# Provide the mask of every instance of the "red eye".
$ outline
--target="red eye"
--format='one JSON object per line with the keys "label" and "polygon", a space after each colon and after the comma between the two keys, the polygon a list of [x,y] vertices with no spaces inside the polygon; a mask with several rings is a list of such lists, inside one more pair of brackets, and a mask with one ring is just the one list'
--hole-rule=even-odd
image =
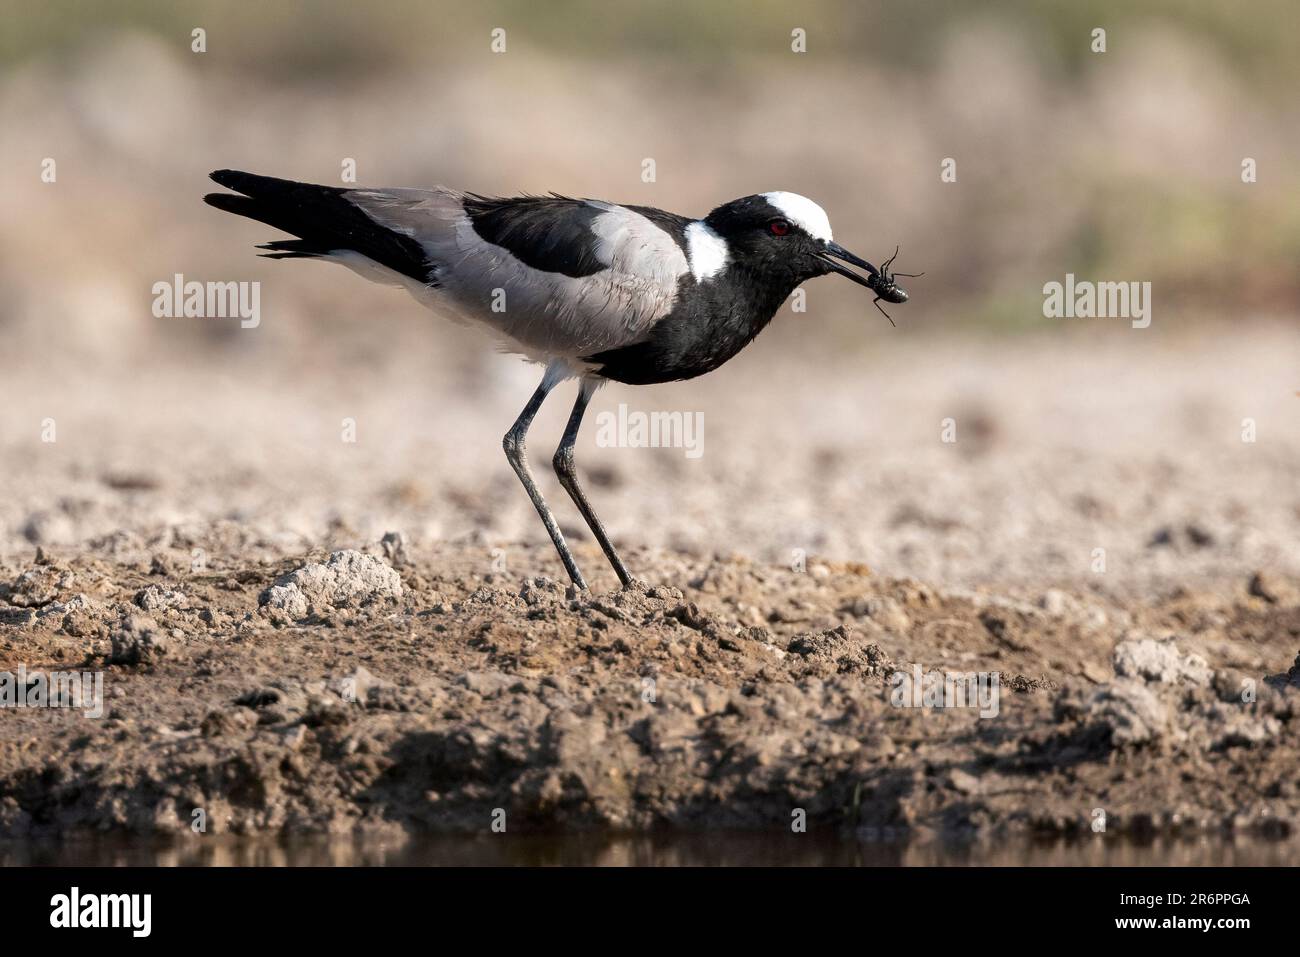
{"label": "red eye", "polygon": [[782,219],[776,219],[769,223],[769,231],[776,236],[783,236],[788,234],[791,228],[789,222]]}

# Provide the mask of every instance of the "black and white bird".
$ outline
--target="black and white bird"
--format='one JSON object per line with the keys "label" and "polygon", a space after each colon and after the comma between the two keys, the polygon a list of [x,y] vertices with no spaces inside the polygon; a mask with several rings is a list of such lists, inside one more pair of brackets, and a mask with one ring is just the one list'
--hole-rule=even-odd
{"label": "black and white bird", "polygon": [[714,370],[738,353],[765,328],[783,302],[803,281],[833,272],[848,277],[891,303],[908,300],[884,263],[881,270],[834,242],[826,212],[812,200],[791,192],[770,192],[728,201],[699,220],[653,208],[558,196],[493,198],[447,188],[338,188],[221,169],[210,178],[237,193],[208,194],[204,201],[216,208],[266,223],[298,238],[259,245],[271,258],[313,258],[340,262],[372,281],[406,287],[419,301],[458,320],[487,328],[509,350],[545,366],[542,381],[503,440],[506,456],[527,491],[576,587],[587,587],[553,515],[534,482],[525,454],[526,432],[547,395],[563,380],[580,378],[579,393],[553,461],[555,471],[625,587],[633,581],[577,480],[573,452],[584,412],[595,389],[606,380],[638,385],[689,379]]}

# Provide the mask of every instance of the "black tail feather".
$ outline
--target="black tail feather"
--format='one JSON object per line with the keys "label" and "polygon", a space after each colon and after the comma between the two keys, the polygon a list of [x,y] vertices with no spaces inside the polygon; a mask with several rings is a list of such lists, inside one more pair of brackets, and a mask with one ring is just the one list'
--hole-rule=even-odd
{"label": "black tail feather", "polygon": [[243,194],[216,193],[205,195],[204,201],[215,208],[265,223],[300,238],[262,244],[258,248],[269,249],[268,258],[316,258],[340,250],[356,251],[377,263],[423,283],[433,283],[432,268],[422,247],[413,238],[389,229],[378,223],[347,198],[348,189],[302,183],[233,170],[218,170],[209,175],[215,182]]}
{"label": "black tail feather", "polygon": [[259,253],[264,258],[280,259],[291,258],[317,258],[328,254],[331,250],[325,250],[304,240],[285,240],[256,245],[257,249],[273,250],[273,252]]}

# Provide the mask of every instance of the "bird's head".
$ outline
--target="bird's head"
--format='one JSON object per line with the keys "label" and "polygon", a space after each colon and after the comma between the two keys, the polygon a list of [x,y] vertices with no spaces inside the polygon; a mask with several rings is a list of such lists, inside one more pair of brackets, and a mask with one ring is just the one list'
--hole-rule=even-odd
{"label": "bird's head", "polygon": [[[833,272],[846,277],[870,289],[888,302],[907,302],[908,294],[893,282],[892,276],[834,242],[828,217],[822,207],[806,197],[791,192],[768,192],[734,200],[713,210],[703,223],[724,242],[728,259],[733,263],[751,269],[769,280],[793,288],[804,281]],[[865,270],[866,276],[848,269],[846,264]]]}

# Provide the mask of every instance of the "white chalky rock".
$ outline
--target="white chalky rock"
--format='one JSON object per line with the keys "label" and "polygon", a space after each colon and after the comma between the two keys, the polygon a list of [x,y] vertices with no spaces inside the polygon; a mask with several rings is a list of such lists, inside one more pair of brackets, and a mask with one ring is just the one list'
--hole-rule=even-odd
{"label": "white chalky rock", "polygon": [[338,608],[358,608],[377,602],[401,598],[402,584],[399,574],[381,559],[353,550],[344,550],[333,553],[326,564],[311,563],[287,575],[262,594],[261,601],[263,606],[282,610],[295,619],[306,617],[312,606]]}
{"label": "white chalky rock", "polygon": [[1159,641],[1151,639],[1120,641],[1113,653],[1113,666],[1117,676],[1164,684],[1178,684],[1184,682],[1200,686],[1208,685],[1212,677],[1212,672],[1203,658],[1194,654],[1182,654],[1173,641]]}

